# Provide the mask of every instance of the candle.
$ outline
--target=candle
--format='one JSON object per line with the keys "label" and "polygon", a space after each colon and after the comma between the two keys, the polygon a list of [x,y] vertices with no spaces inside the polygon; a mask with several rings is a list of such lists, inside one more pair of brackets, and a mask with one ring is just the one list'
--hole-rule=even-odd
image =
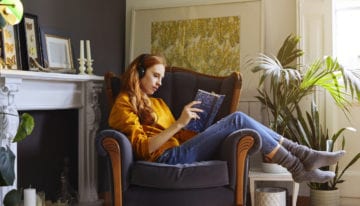
{"label": "candle", "polygon": [[26,188],[28,189],[24,189],[24,206],[36,206],[36,190],[33,188]]}
{"label": "candle", "polygon": [[89,60],[91,60],[91,56],[90,45],[90,40],[86,40],[86,44],[87,58]]}
{"label": "candle", "polygon": [[80,59],[84,59],[84,40],[80,40]]}
{"label": "candle", "polygon": [[328,152],[332,152],[331,149],[332,151],[333,144],[333,140],[326,140],[326,151]]}

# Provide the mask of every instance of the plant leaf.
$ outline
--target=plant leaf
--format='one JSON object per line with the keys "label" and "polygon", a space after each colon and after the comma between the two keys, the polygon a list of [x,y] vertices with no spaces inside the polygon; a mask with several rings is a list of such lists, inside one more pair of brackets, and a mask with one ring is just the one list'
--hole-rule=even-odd
{"label": "plant leaf", "polygon": [[14,139],[13,138],[13,142],[18,142],[26,138],[27,136],[31,134],[34,128],[34,121],[33,117],[29,114],[27,113],[23,113],[21,116],[21,118],[17,133]]}
{"label": "plant leaf", "polygon": [[3,202],[4,206],[19,206],[21,202],[22,196],[22,192],[23,191],[14,189],[10,191],[5,195]]}
{"label": "plant leaf", "polygon": [[14,154],[8,146],[5,148],[6,147],[1,147],[0,150],[0,186],[9,186],[13,184],[15,177],[14,166],[15,156]]}

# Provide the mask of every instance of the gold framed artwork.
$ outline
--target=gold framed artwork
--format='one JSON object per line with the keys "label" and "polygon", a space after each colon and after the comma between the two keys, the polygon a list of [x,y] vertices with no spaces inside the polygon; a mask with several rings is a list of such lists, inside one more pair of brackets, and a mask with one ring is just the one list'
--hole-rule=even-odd
{"label": "gold framed artwork", "polygon": [[2,40],[1,49],[1,54],[2,60],[5,65],[6,69],[12,69],[16,70],[18,69],[22,69],[21,66],[20,53],[19,48],[18,33],[17,28],[11,25],[6,25],[5,27],[1,29],[1,36]]}
{"label": "gold framed artwork", "polygon": [[151,23],[151,53],[162,53],[167,59],[168,64],[186,68],[192,68],[199,72],[214,75],[224,76],[240,69],[240,64],[240,20],[239,16],[230,16],[228,17],[204,18],[183,20],[165,21],[156,21]]}

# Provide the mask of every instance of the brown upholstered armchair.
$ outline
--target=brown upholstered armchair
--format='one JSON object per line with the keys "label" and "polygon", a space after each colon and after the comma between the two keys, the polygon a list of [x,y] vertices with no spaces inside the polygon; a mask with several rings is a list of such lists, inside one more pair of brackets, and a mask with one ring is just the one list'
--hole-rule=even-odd
{"label": "brown upholstered armchair", "polygon": [[[198,206],[202,205],[215,206],[246,205],[248,175],[249,165],[249,156],[259,150],[261,142],[257,132],[248,129],[238,130],[227,137],[216,155],[211,160],[189,164],[169,165],[135,160],[133,155],[131,146],[126,136],[119,131],[108,129],[100,132],[96,139],[96,144],[99,154],[108,157],[111,166],[112,188],[112,201],[115,206],[127,205],[152,206]],[[175,117],[179,116],[185,104],[192,101],[198,88],[226,95],[224,101],[216,118],[218,120],[230,113],[236,111],[239,100],[242,80],[240,74],[235,72],[225,77],[218,77],[201,74],[184,68],[166,68],[166,74],[161,88],[156,92],[155,96],[163,98],[173,112]],[[120,78],[109,72],[105,77],[108,99],[111,107],[119,91]]]}

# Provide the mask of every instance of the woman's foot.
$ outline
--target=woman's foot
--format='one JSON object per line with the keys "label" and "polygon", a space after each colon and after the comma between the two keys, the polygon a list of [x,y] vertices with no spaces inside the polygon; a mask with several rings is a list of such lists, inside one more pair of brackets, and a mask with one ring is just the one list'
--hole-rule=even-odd
{"label": "woman's foot", "polygon": [[286,168],[291,173],[294,180],[295,181],[300,183],[301,182],[308,181],[313,182],[322,183],[326,182],[330,180],[335,176],[334,172],[328,171],[324,171],[317,169],[309,171],[305,170],[304,166],[300,159],[284,148],[284,147],[280,146],[275,148],[274,151],[266,155],[267,156],[274,162],[279,164]]}
{"label": "woman's foot", "polygon": [[345,150],[343,150],[335,152],[317,151],[303,145],[301,145],[283,137],[280,141],[281,145],[288,150],[293,154],[299,158],[303,164],[305,169],[308,171],[335,164],[339,161],[339,159],[345,155]]}
{"label": "woman's foot", "polygon": [[304,167],[307,171],[313,170],[319,168],[335,164],[339,161],[339,159],[345,155],[345,151],[343,150],[335,152],[331,152],[319,151],[311,150],[307,153],[309,154],[304,155],[304,160],[302,160]]}
{"label": "woman's foot", "polygon": [[334,178],[335,174],[334,172],[330,171],[323,171],[319,169],[314,169],[316,170],[307,171],[303,171],[296,173],[292,173],[292,176],[295,182],[301,183],[302,182],[309,182],[324,183],[329,181]]}

